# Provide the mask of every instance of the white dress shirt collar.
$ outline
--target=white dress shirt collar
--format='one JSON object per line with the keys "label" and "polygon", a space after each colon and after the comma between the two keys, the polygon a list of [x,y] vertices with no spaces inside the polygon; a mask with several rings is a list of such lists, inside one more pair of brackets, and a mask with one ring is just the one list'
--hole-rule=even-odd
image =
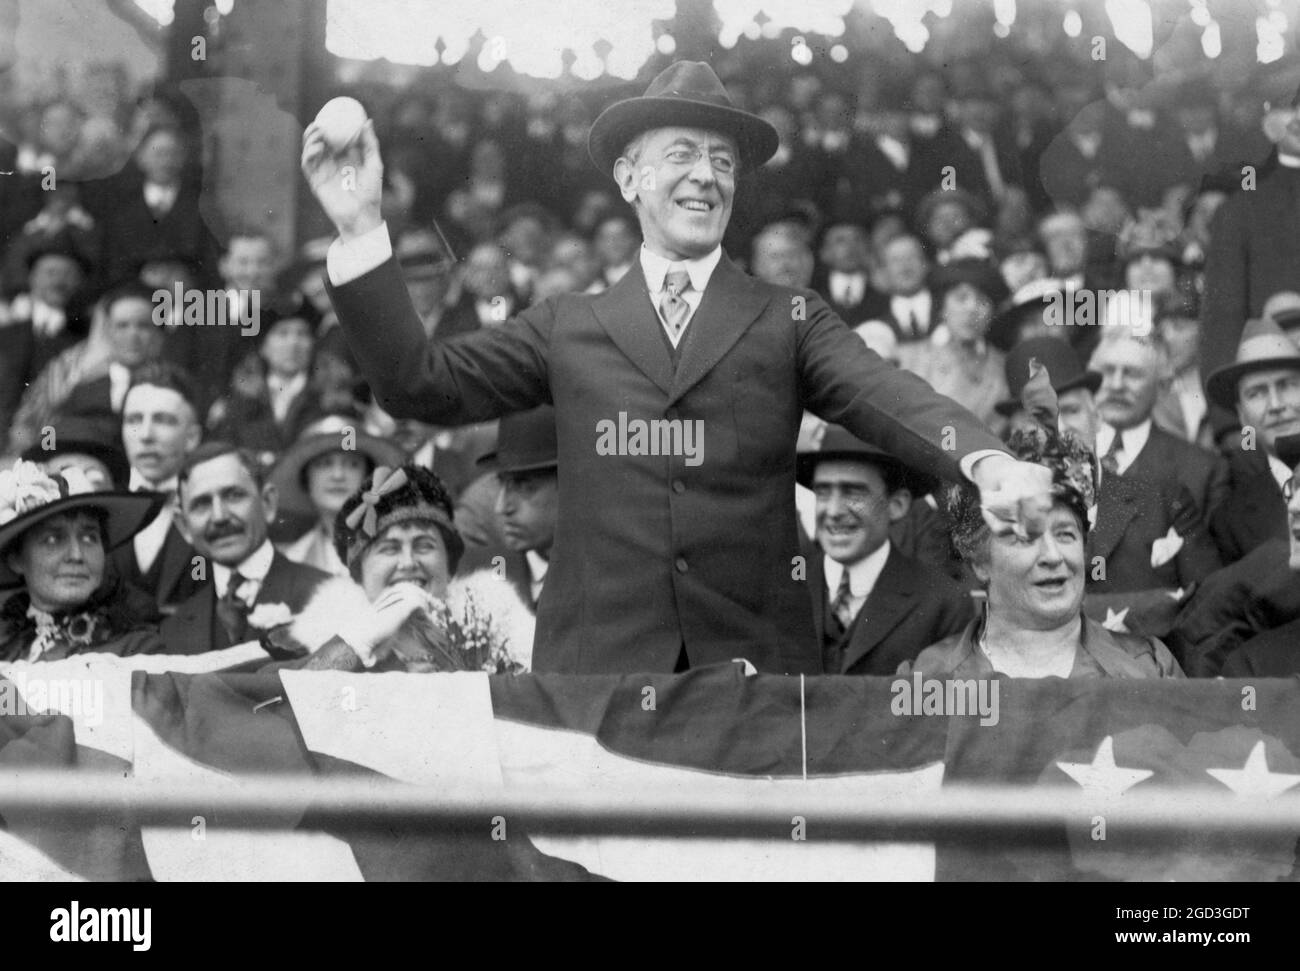
{"label": "white dress shirt collar", "polygon": [[[1116,458],[1118,473],[1124,474],[1144,448],[1149,438],[1153,421],[1149,418],[1138,425],[1122,431],[1122,448]],[[1100,458],[1108,452],[1116,432],[1115,428],[1104,422],[1099,422],[1096,453]]]}
{"label": "white dress shirt collar", "polygon": [[146,479],[136,468],[131,467],[129,477],[128,487],[131,492],[142,491],[169,493],[175,493],[178,486],[178,476],[173,476],[159,483],[153,483]]}
{"label": "white dress shirt collar", "polygon": [[702,295],[722,255],[722,250],[720,245],[703,257],[691,260],[670,260],[653,252],[643,243],[640,249],[640,261],[650,294],[660,294],[664,289],[664,280],[671,267],[675,265],[682,266],[689,274],[692,290]]}
{"label": "white dress shirt collar", "polygon": [[831,270],[828,275],[828,289],[833,300],[839,303],[851,305],[860,302],[865,289],[865,275],[859,272],[853,273]]}
{"label": "white dress shirt collar", "polygon": [[110,362],[108,366],[108,375],[110,383],[110,404],[114,413],[120,414],[126,394],[129,388],[131,379],[131,370],[125,365],[115,362]]}
{"label": "white dress shirt collar", "polygon": [[[217,597],[221,598],[225,595],[232,572],[237,572],[246,580],[245,588],[249,581],[259,589],[270,569],[275,551],[269,539],[265,539],[259,547],[234,568],[213,562],[213,576]],[[245,591],[237,591],[238,595],[251,605],[251,600],[255,598],[256,592],[249,594]]]}
{"label": "white dress shirt collar", "polygon": [[267,375],[267,388],[274,417],[277,422],[285,422],[291,404],[296,397],[307,388],[307,372],[301,372],[287,379],[273,373]]}
{"label": "white dress shirt collar", "polygon": [[1279,152],[1277,157],[1279,165],[1283,167],[1295,169],[1300,167],[1300,156],[1291,155]]}
{"label": "white dress shirt collar", "polygon": [[534,603],[539,599],[549,567],[549,562],[536,551],[531,549],[524,552],[530,574],[530,590],[532,599]]}
{"label": "white dress shirt collar", "polygon": [[[850,595],[854,602],[863,601],[869,596],[882,573],[890,552],[891,544],[887,539],[879,548],[857,562],[848,565]],[[824,559],[824,571],[830,596],[834,598],[846,566],[826,555]]]}

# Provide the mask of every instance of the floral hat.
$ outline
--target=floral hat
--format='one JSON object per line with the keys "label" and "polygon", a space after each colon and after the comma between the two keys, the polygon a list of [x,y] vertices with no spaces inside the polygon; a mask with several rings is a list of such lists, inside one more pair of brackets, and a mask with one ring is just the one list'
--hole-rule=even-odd
{"label": "floral hat", "polygon": [[21,586],[24,579],[9,567],[2,554],[34,526],[50,517],[80,510],[98,510],[104,517],[104,549],[112,549],[128,540],[154,519],[167,500],[161,495],[120,492],[97,492],[81,468],[70,467],[53,476],[46,475],[35,462],[19,460],[11,468],[0,471],[0,589]]}

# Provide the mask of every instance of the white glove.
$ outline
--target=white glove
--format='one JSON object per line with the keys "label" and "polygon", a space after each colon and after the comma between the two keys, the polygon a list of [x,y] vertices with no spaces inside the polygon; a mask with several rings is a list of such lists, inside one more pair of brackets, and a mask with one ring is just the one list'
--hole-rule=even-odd
{"label": "white glove", "polygon": [[411,615],[418,611],[430,611],[434,605],[434,597],[415,583],[402,582],[388,589],[362,613],[341,627],[338,634],[358,656],[366,668],[372,668],[380,659],[375,650],[397,632]]}

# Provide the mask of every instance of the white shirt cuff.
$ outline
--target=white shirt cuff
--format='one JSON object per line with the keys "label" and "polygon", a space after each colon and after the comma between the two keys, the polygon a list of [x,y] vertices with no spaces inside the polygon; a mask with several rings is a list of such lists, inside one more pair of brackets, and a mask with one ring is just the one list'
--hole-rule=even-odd
{"label": "white shirt cuff", "polygon": [[382,222],[377,227],[349,241],[337,238],[328,247],[326,257],[326,267],[329,280],[333,286],[340,286],[357,279],[381,265],[393,255],[392,247],[386,223]]}
{"label": "white shirt cuff", "polygon": [[974,483],[973,472],[975,465],[982,459],[989,456],[998,455],[1008,455],[1008,453],[993,449],[986,449],[972,452],[961,459],[960,464],[961,472],[966,479]]}

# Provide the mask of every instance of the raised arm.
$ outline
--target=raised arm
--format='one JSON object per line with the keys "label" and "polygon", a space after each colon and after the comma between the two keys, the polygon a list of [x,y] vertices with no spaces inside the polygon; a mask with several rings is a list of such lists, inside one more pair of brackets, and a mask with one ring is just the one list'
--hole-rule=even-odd
{"label": "raised arm", "polygon": [[314,123],[305,130],[301,168],[317,199],[339,232],[328,258],[329,293],[348,341],[378,401],[396,418],[413,418],[436,424],[453,425],[486,420],[549,402],[547,351],[554,314],[546,303],[500,325],[434,345],[426,336],[395,260],[380,211],[382,163],[373,124],[367,122],[359,138],[339,154],[332,151]]}

